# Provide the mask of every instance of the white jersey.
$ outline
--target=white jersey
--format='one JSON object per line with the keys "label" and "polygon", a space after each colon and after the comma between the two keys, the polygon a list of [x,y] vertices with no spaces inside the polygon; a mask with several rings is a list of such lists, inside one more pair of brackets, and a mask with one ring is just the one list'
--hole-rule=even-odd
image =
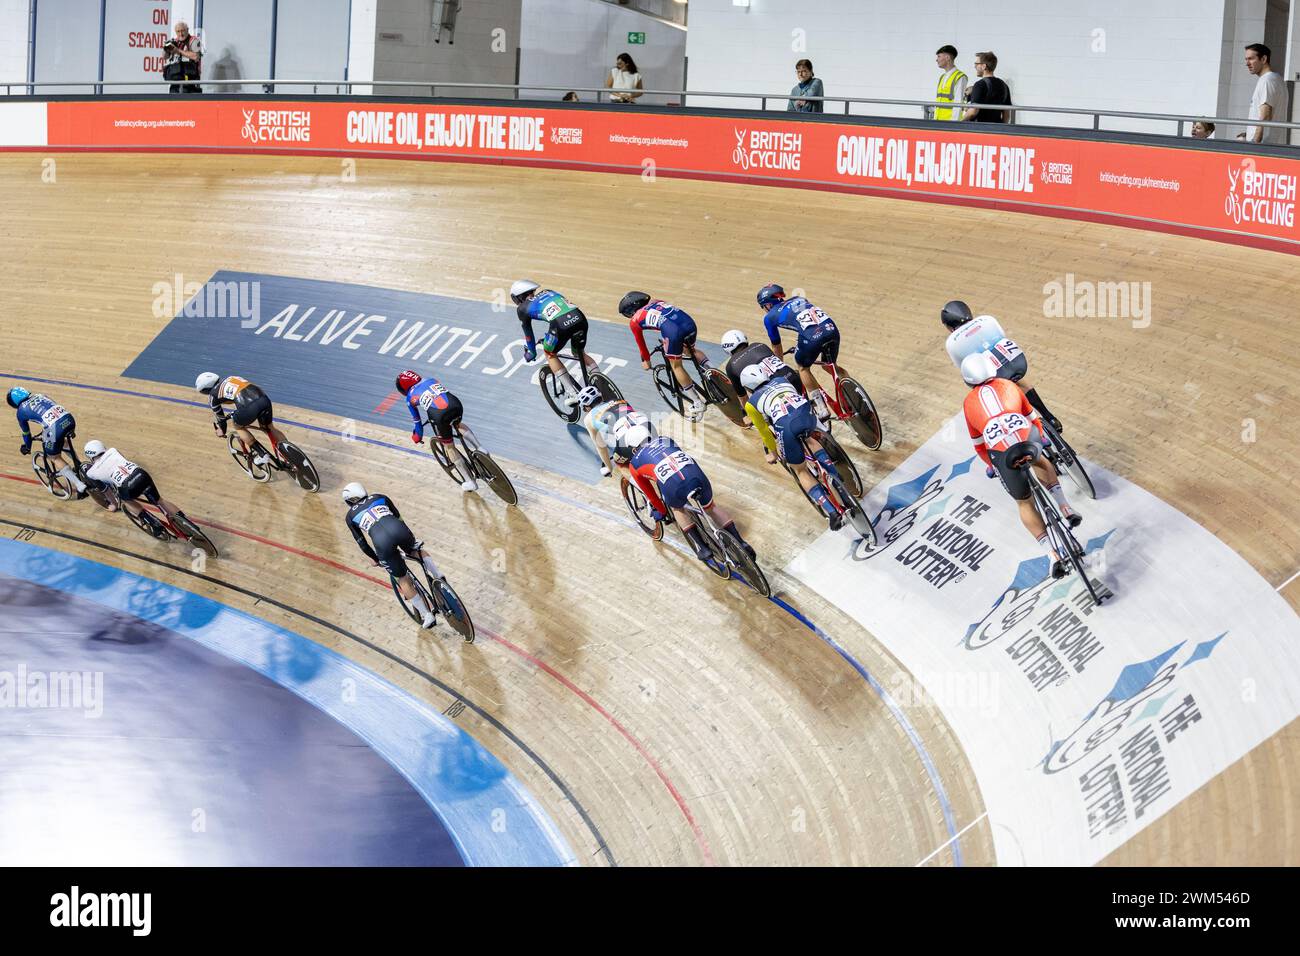
{"label": "white jersey", "polygon": [[985,315],[971,321],[950,333],[946,342],[946,349],[954,365],[959,369],[963,360],[970,355],[995,349],[1004,343],[1009,343],[1008,353],[1019,354],[1020,350],[1005,334],[1000,325],[994,317]]}
{"label": "white jersey", "polygon": [[111,485],[115,488],[119,488],[139,469],[136,464],[126,459],[114,448],[110,448],[97,457],[87,470],[87,476],[95,481]]}

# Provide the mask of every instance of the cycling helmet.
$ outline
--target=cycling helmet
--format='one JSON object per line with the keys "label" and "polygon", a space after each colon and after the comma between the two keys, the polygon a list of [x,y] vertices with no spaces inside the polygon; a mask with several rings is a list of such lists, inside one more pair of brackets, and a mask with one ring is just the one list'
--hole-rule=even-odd
{"label": "cycling helmet", "polygon": [[589,385],[581,390],[578,394],[578,401],[581,408],[585,410],[590,408],[596,404],[600,399],[600,391],[594,386]]}
{"label": "cycling helmet", "polygon": [[972,313],[969,307],[964,301],[958,300],[948,301],[941,311],[941,320],[948,329],[955,330],[973,319]]}
{"label": "cycling helmet", "polygon": [[784,300],[786,296],[784,289],[780,285],[774,284],[768,284],[758,291],[757,298],[758,305],[766,310],[770,309],[775,305]]}
{"label": "cycling helmet", "polygon": [[634,425],[623,435],[622,444],[628,452],[628,457],[652,438],[650,429],[643,425]]}
{"label": "cycling helmet", "polygon": [[351,505],[367,497],[367,492],[363,485],[358,482],[351,482],[342,490],[341,497],[345,504]]}
{"label": "cycling helmet", "polygon": [[746,335],[743,331],[737,329],[733,329],[726,332],[723,336],[721,342],[722,347],[728,354],[732,353],[738,348],[748,343],[748,339]]}
{"label": "cycling helmet", "polygon": [[10,389],[7,395],[7,401],[10,406],[15,409],[30,397],[30,392],[23,387],[15,386]]}
{"label": "cycling helmet", "polygon": [[219,383],[219,377],[216,373],[208,372],[204,372],[199,375],[195,382],[195,389],[202,394],[208,394]]}
{"label": "cycling helmet", "polygon": [[759,365],[750,365],[740,372],[740,383],[745,390],[752,393],[770,380],[771,375]]}
{"label": "cycling helmet", "polygon": [[401,394],[406,395],[412,387],[422,381],[422,376],[411,370],[405,370],[398,375],[396,379],[396,388]]}
{"label": "cycling helmet", "polygon": [[539,288],[538,284],[532,280],[522,279],[514,282],[510,289],[510,295],[513,302],[518,305]]}
{"label": "cycling helmet", "polygon": [[93,459],[104,453],[106,449],[102,442],[98,440],[90,440],[84,445],[83,452],[86,459]]}
{"label": "cycling helmet", "polygon": [[643,292],[631,291],[626,294],[621,300],[619,306],[619,311],[624,317],[631,318],[638,311],[646,306],[650,301],[649,295]]}
{"label": "cycling helmet", "polygon": [[968,356],[962,361],[960,369],[964,381],[971,386],[977,386],[997,377],[997,364],[989,354],[981,351]]}

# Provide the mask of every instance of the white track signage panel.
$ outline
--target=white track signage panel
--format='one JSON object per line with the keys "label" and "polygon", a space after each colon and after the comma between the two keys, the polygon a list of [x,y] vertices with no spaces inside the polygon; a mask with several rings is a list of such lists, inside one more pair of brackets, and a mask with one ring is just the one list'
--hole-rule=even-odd
{"label": "white track signage panel", "polygon": [[[1077,531],[1093,568],[1116,595],[1096,606],[1077,575],[1053,581],[1046,558],[1022,526],[1012,501],[974,456],[962,421],[956,418],[873,490],[869,503],[880,541],[873,550],[846,531],[824,534],[786,570],[850,614],[885,644],[915,678],[912,686],[888,688],[904,703],[937,705],[958,736],[979,780],[1000,864],[1083,865],[1096,862],[1300,714],[1300,618],[1254,569],[1204,528],[1134,484],[1090,465],[1099,498],[1091,502],[1063,483],[1085,522]],[[848,439],[849,451],[864,465],[869,456]]]}

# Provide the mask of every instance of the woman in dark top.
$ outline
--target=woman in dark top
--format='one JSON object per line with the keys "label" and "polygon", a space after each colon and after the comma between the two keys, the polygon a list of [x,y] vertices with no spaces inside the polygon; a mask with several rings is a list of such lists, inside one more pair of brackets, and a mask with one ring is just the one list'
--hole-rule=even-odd
{"label": "woman in dark top", "polygon": [[821,79],[814,77],[811,61],[807,59],[800,59],[796,65],[796,74],[799,81],[792,89],[787,111],[823,113],[823,102],[819,100],[810,100],[805,97],[821,97],[825,95]]}

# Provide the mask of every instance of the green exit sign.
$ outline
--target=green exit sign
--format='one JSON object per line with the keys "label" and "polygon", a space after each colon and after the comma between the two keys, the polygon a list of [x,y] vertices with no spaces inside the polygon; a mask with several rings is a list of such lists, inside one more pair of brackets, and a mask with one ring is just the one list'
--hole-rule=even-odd
{"label": "green exit sign", "polygon": [[627,43],[634,45],[645,45],[645,32],[629,32],[627,35]]}

